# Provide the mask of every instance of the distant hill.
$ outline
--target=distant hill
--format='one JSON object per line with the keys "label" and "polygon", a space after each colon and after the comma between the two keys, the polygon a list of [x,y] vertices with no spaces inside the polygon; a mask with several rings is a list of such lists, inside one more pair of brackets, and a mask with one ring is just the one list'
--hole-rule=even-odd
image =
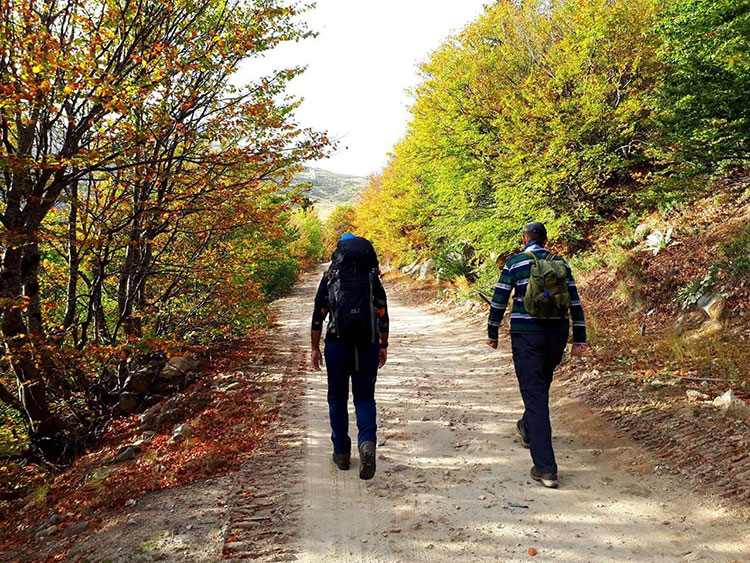
{"label": "distant hill", "polygon": [[319,168],[310,167],[297,174],[292,184],[311,183],[312,187],[308,194],[311,199],[316,202],[316,207],[322,219],[326,218],[337,205],[350,203],[356,194],[362,191],[367,185],[368,179],[364,177],[333,173]]}

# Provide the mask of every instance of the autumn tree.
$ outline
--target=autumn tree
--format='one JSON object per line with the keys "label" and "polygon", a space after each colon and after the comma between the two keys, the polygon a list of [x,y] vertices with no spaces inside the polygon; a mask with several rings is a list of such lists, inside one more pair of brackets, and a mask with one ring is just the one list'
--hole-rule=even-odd
{"label": "autumn tree", "polygon": [[414,89],[413,120],[381,177],[366,192],[354,222],[382,248],[389,248],[402,262],[432,255],[444,272],[481,278],[494,284],[496,258],[517,248],[520,226],[532,219],[546,222],[553,240],[575,246],[591,226],[629,209],[640,197],[643,175],[654,163],[648,151],[654,128],[651,101],[662,68],[655,56],[660,40],[650,32],[657,18],[659,1],[612,2],[604,0],[514,2],[505,0],[489,5],[484,14],[455,37],[448,38],[421,67],[423,81]]}
{"label": "autumn tree", "polygon": [[[237,264],[259,260],[271,250],[265,242],[279,233],[294,194],[279,195],[300,162],[320,155],[326,138],[297,128],[292,117],[297,102],[283,97],[284,87],[301,69],[282,70],[240,89],[227,80],[241,63],[283,42],[310,34],[296,19],[301,8],[273,0],[242,2],[79,0],[48,1],[2,0],[0,4],[0,135],[2,250],[0,281],[5,370],[0,383],[0,400],[24,415],[32,443],[49,460],[69,459],[81,421],[105,410],[112,396],[123,384],[131,356],[165,334],[175,339],[202,320],[219,328],[205,312],[212,303],[233,303],[244,274]],[[262,285],[262,273],[255,272],[257,288]],[[14,377],[17,394],[8,386]]]}
{"label": "autumn tree", "polygon": [[337,242],[345,234],[353,232],[354,228],[353,222],[355,217],[355,212],[353,206],[349,205],[337,205],[326,219],[323,228],[325,250],[328,255],[332,254],[336,247]]}

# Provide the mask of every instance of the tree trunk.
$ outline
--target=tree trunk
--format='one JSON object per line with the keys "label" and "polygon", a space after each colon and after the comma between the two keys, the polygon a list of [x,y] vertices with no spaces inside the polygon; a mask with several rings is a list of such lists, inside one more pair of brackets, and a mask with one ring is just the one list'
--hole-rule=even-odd
{"label": "tree trunk", "polygon": [[[78,214],[78,183],[76,181],[71,185],[69,198],[68,237],[68,275],[66,309],[63,324],[65,331],[72,326],[76,319],[77,305],[77,290],[80,262],[80,258],[78,254],[76,234],[77,230]],[[77,340],[74,335],[74,341]]]}
{"label": "tree trunk", "polygon": [[37,240],[31,236],[30,239],[24,246],[21,267],[21,272],[23,289],[23,293],[27,300],[26,314],[29,332],[34,339],[40,342],[45,338],[43,322],[40,293],[40,287],[38,279],[38,274],[41,258]]}
{"label": "tree trunk", "polygon": [[94,333],[97,343],[112,344],[112,340],[102,302],[102,296],[106,265],[98,261],[94,267],[92,284],[91,297],[93,311]]}
{"label": "tree trunk", "polygon": [[64,446],[62,433],[63,427],[61,422],[51,411],[48,403],[46,386],[33,355],[33,347],[23,315],[22,299],[23,293],[22,271],[23,251],[21,244],[8,244],[2,257],[0,280],[2,289],[1,294],[4,299],[2,331],[10,363],[19,383],[19,397],[29,430],[29,434],[32,444],[40,449],[45,458],[57,461],[64,452]]}

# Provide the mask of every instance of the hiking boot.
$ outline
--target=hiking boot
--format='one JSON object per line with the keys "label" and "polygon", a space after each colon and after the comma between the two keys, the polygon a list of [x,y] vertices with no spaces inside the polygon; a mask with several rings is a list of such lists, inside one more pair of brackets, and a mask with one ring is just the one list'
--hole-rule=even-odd
{"label": "hiking boot", "polygon": [[558,488],[558,478],[556,473],[550,473],[544,472],[536,466],[532,466],[530,473],[531,478],[537,481],[542,483],[544,487],[551,488]]}
{"label": "hiking boot", "polygon": [[516,431],[520,437],[521,443],[524,448],[530,448],[530,443],[524,427],[523,420],[517,420]]}
{"label": "hiking boot", "polygon": [[332,457],[333,461],[340,470],[350,470],[350,454],[337,453],[333,453]]}
{"label": "hiking boot", "polygon": [[360,479],[367,480],[371,479],[374,477],[376,469],[376,447],[374,442],[370,441],[366,441],[359,446],[360,462],[360,468],[359,475]]}

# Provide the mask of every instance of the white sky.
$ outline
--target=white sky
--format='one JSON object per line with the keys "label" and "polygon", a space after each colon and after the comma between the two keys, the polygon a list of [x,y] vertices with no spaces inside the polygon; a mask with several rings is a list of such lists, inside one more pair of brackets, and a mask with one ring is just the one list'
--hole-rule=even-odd
{"label": "white sky", "polygon": [[482,13],[486,0],[317,0],[317,7],[306,15],[310,28],[320,33],[317,38],[281,46],[261,60],[252,61],[239,72],[238,80],[288,66],[308,65],[307,72],[292,82],[289,92],[305,100],[296,115],[301,125],[327,131],[332,139],[340,139],[339,150],[331,158],[309,164],[335,172],[362,176],[381,170],[387,160],[387,154],[404,133],[409,119],[408,107],[412,101],[405,91],[418,83],[416,63],[427,59],[447,36],[460,30]]}

